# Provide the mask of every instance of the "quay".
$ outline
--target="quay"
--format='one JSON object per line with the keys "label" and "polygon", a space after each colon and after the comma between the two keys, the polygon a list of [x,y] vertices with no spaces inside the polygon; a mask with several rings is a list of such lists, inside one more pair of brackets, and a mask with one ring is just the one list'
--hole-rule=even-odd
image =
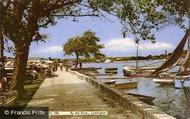
{"label": "quay", "polygon": [[55,72],[59,76],[51,78],[46,78],[31,100],[28,105],[30,107],[49,107],[50,112],[51,111],[107,111],[109,115],[91,116],[50,116],[50,119],[140,119],[140,117],[135,114],[130,110],[127,110],[122,107],[116,102],[111,99],[107,96],[102,93],[99,89],[93,86],[84,80],[82,80],[77,76],[70,72],[60,71]]}

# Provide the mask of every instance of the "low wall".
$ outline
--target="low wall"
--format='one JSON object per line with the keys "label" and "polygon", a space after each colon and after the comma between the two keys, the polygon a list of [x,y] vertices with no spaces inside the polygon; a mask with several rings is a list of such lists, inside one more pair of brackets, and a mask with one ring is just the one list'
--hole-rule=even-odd
{"label": "low wall", "polygon": [[107,94],[114,100],[121,104],[124,108],[131,110],[141,118],[144,119],[175,119],[175,118],[159,110],[156,106],[152,106],[145,103],[139,100],[135,97],[130,95],[124,94],[122,92],[117,89],[110,87],[104,84],[104,83],[93,78],[82,74],[76,71],[70,70],[70,72],[76,75],[81,79],[85,80],[98,88],[103,92]]}

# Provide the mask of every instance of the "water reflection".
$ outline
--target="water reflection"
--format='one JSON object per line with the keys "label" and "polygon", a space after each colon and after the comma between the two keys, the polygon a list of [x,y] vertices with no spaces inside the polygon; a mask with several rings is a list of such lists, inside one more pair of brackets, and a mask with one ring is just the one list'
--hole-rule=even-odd
{"label": "water reflection", "polygon": [[[151,80],[147,78],[131,78],[134,80],[138,81],[138,85],[136,89],[124,90],[122,91],[137,93],[143,94],[151,96],[156,97],[154,101],[153,101],[155,105],[161,109],[163,111],[177,118],[182,119],[190,118],[190,104],[185,98],[184,92],[183,89],[176,89],[173,87],[181,87],[181,82],[178,80],[175,81],[175,86],[171,85],[167,85],[161,86],[163,85],[156,84]],[[84,64],[84,67],[94,67],[98,68],[101,67],[101,69],[97,71],[99,71],[99,73],[105,73],[105,68],[118,68],[118,73],[114,75],[106,76],[97,76],[97,78],[102,79],[100,78],[113,77],[111,78],[118,77],[124,77],[123,74],[123,66],[127,64],[127,65],[131,66],[134,65],[134,62],[130,61],[131,62],[123,62],[103,63],[92,63]],[[155,63],[159,61],[145,61],[141,62],[140,61],[140,65],[148,63],[150,64],[151,63],[156,65],[157,64]],[[190,86],[190,81],[185,81],[184,84],[184,86]],[[123,82],[128,79],[117,79],[117,82]]]}

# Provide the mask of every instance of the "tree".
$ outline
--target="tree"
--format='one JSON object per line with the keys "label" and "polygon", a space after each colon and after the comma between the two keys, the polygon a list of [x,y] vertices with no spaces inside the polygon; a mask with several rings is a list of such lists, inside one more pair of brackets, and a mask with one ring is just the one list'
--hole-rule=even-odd
{"label": "tree", "polygon": [[86,58],[90,58],[92,56],[96,57],[101,55],[102,57],[103,55],[104,54],[100,53],[100,49],[104,48],[102,44],[98,44],[99,40],[100,41],[98,37],[96,37],[95,33],[90,31],[87,31],[81,36],[74,37],[69,39],[67,43],[64,44],[63,49],[65,53],[65,55],[73,55],[73,53],[76,57],[75,69],[78,65],[79,61],[79,57],[82,56]]}
{"label": "tree", "polygon": [[14,43],[15,51],[15,67],[14,72],[13,79],[11,83],[11,89],[12,91],[15,87],[18,91],[19,95],[23,93],[23,89],[27,62],[28,58],[29,50],[31,42],[36,41],[40,41],[43,39],[43,35],[39,33],[39,28],[46,28],[50,26],[56,24],[56,18],[60,18],[73,17],[73,21],[77,21],[76,17],[89,16],[101,16],[105,17],[104,11],[117,17],[120,19],[123,26],[123,36],[126,36],[126,33],[131,32],[136,35],[139,39],[141,38],[145,40],[149,39],[153,41],[155,40],[154,33],[154,29],[158,29],[162,25],[171,20],[169,16],[174,16],[181,19],[175,19],[178,20],[183,20],[180,22],[183,22],[185,16],[190,13],[189,10],[189,0],[152,0],[151,2],[148,0],[0,0],[0,28],[3,32],[3,35]]}

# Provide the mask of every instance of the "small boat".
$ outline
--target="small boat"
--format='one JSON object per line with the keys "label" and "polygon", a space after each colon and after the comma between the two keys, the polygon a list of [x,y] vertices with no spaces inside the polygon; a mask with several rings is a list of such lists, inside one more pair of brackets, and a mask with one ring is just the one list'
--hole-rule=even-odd
{"label": "small boat", "polygon": [[116,80],[112,80],[108,81],[104,81],[105,84],[111,85],[116,83]]}
{"label": "small boat", "polygon": [[105,73],[115,73],[113,74],[117,73],[117,68],[105,68]]}
{"label": "small boat", "polygon": [[136,97],[140,100],[144,102],[151,102],[156,98],[151,96],[145,95],[134,93],[127,92],[128,95],[132,95]]}
{"label": "small boat", "polygon": [[132,80],[128,80],[123,83],[115,83],[115,87],[118,89],[126,89],[137,88],[137,83],[139,82]]}
{"label": "small boat", "polygon": [[135,68],[137,67],[132,67],[124,66],[123,69],[124,76],[135,77],[145,77],[149,75],[150,75],[150,73],[154,71],[156,68],[157,67],[141,67]]}
{"label": "small boat", "polygon": [[174,79],[163,79],[159,78],[161,79],[152,79],[153,82],[158,84],[165,85],[174,84],[175,83]]}
{"label": "small boat", "polygon": [[91,76],[106,76],[113,75],[113,73],[104,73],[106,74],[102,73],[103,74],[95,74]]}
{"label": "small boat", "polygon": [[102,78],[98,78],[102,80],[111,79],[132,79],[128,77],[103,77],[105,78],[100,77]]}
{"label": "small boat", "polygon": [[108,59],[107,60],[106,59],[104,63],[110,63],[114,61]]}
{"label": "small boat", "polygon": [[140,59],[139,56],[140,58],[139,53],[140,49],[139,48],[139,42],[137,39],[136,43],[137,47],[136,62],[136,66],[130,66],[124,65],[123,68],[123,72],[124,76],[133,77],[145,77],[150,75],[154,70],[158,68],[159,67],[151,66],[147,66],[149,65],[143,66],[139,66],[139,61]]}

